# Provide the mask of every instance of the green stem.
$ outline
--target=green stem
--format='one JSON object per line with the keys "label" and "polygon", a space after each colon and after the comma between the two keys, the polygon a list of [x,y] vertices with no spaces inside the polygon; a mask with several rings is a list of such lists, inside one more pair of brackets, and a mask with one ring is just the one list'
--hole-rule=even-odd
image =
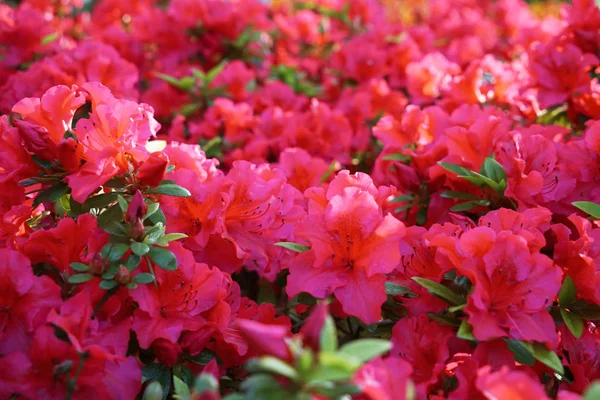
{"label": "green stem", "polygon": [[154,272],[150,258],[147,256],[145,256],[148,266],[150,272],[154,278],[153,282],[156,289],[158,289],[158,284],[156,276]]}
{"label": "green stem", "polygon": [[120,286],[118,286],[114,288],[107,291],[96,306],[93,311],[93,318],[97,313],[111,296],[118,290]]}
{"label": "green stem", "polygon": [[76,388],[77,381],[83,369],[85,361],[89,356],[89,353],[80,353],[80,357],[77,369],[75,375],[72,380],[68,380],[67,385],[68,389],[64,400],[71,400],[74,392]]}

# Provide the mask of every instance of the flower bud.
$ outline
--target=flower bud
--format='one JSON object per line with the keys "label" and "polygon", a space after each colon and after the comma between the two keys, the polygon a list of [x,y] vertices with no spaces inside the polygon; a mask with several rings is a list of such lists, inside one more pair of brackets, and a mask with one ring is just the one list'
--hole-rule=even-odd
{"label": "flower bud", "polygon": [[139,220],[143,218],[147,211],[147,206],[141,193],[138,189],[130,201],[126,214],[126,221],[131,224],[135,224]]}
{"label": "flower bud", "polygon": [[124,265],[120,265],[114,279],[119,283],[124,285],[125,284],[129,283],[131,280],[131,276],[130,272]]}
{"label": "flower bud", "polygon": [[158,360],[169,368],[176,364],[180,353],[182,352],[180,345],[165,339],[160,338],[155,340],[152,344],[152,350]]}
{"label": "flower bud", "polygon": [[140,184],[147,186],[154,187],[158,186],[163,179],[167,169],[169,161],[168,157],[163,152],[155,152],[150,154],[149,158],[141,165],[137,176]]}
{"label": "flower bud", "polygon": [[90,268],[90,273],[97,275],[100,275],[104,272],[105,268],[105,262],[102,257],[99,253],[96,253],[93,257],[89,264]]}
{"label": "flower bud", "polygon": [[61,140],[57,145],[58,159],[60,163],[68,172],[72,172],[76,171],[79,167],[81,163],[81,159],[80,152],[81,145],[77,141],[71,137]]}

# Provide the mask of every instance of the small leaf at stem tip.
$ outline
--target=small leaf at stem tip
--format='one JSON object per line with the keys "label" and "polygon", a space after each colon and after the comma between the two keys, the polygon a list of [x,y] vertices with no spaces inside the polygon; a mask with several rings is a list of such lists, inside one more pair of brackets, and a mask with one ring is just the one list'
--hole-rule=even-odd
{"label": "small leaf at stem tip", "polygon": [[291,242],[278,242],[274,244],[277,246],[281,247],[297,252],[303,252],[309,250],[310,250],[310,246],[300,245],[302,244]]}
{"label": "small leaf at stem tip", "polygon": [[159,247],[152,247],[148,253],[148,255],[153,262],[160,267],[166,270],[177,270],[177,261],[175,256],[172,252],[167,249]]}
{"label": "small leaf at stem tip", "polygon": [[150,250],[150,248],[147,244],[139,242],[138,242],[131,244],[131,246],[130,247],[133,253],[139,256],[143,256],[147,254]]}
{"label": "small leaf at stem tip", "polygon": [[394,296],[399,295],[404,295],[408,293],[410,293],[410,288],[396,284],[392,282],[385,282],[385,286],[386,294]]}

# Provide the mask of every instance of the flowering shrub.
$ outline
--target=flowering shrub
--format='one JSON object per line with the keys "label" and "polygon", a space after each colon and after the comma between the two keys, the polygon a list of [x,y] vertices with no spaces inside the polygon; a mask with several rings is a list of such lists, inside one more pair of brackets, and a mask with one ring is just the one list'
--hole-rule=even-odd
{"label": "flowering shrub", "polygon": [[228,400],[579,399],[600,399],[600,96],[600,9],[593,0],[575,0],[546,15],[519,0],[480,1],[272,0],[175,0],[159,1],[25,0],[0,3],[0,399]]}

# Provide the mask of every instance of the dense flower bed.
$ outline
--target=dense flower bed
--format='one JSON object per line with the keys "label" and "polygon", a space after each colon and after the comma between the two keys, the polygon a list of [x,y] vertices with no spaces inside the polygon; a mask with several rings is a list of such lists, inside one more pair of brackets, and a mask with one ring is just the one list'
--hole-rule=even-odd
{"label": "dense flower bed", "polygon": [[535,13],[520,0],[433,0],[423,1],[327,0],[262,2],[258,0],[24,0],[0,5],[0,399],[194,399],[198,400],[341,399],[380,400],[427,399],[600,399],[600,338],[600,186],[600,10],[593,0],[572,0],[557,16]]}

